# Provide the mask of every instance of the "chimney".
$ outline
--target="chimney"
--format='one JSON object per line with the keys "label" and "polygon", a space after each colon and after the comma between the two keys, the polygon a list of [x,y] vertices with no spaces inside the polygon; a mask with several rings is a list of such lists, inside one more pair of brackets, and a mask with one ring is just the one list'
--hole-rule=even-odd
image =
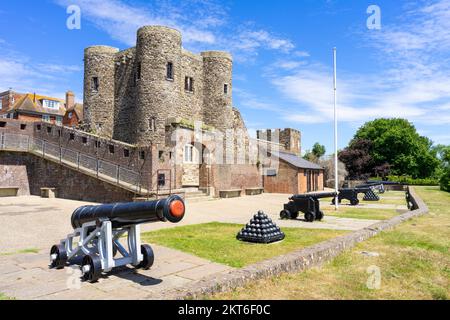
{"label": "chimney", "polygon": [[71,91],[67,91],[66,94],[66,109],[72,108],[74,106],[75,102],[75,96],[73,92]]}

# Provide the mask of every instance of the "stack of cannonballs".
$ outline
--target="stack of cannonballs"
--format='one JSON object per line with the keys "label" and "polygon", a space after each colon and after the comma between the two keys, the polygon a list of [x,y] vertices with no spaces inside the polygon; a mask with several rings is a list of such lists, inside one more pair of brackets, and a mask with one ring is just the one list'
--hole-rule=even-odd
{"label": "stack of cannonballs", "polygon": [[278,226],[276,226],[273,222],[263,211],[259,211],[241,231],[237,234],[237,239],[241,241],[256,243],[263,243],[267,244],[283,240],[285,237],[285,235]]}

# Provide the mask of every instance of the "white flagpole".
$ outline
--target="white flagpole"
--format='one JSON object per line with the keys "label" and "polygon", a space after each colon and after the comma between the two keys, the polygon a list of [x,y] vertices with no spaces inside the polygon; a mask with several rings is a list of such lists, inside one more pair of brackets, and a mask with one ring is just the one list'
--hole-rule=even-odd
{"label": "white flagpole", "polygon": [[[334,155],[335,167],[335,191],[337,195],[338,191],[339,193],[338,168],[338,141],[337,118],[337,69],[336,64],[337,66],[336,51],[336,47],[334,47],[333,50],[333,56],[334,78],[334,137],[335,151]],[[336,195],[335,200],[335,210],[339,210],[338,196]]]}

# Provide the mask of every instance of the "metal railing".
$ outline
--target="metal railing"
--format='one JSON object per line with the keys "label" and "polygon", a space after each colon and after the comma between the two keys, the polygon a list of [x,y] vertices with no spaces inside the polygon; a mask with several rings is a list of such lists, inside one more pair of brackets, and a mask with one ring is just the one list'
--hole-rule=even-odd
{"label": "metal railing", "polygon": [[67,148],[49,142],[44,140],[33,138],[26,135],[7,133],[0,133],[0,150],[13,151],[30,152],[34,154],[69,166],[77,170],[91,175],[95,175],[98,178],[131,190],[139,194],[143,192],[142,188],[140,184],[141,176],[139,173],[108,161]]}

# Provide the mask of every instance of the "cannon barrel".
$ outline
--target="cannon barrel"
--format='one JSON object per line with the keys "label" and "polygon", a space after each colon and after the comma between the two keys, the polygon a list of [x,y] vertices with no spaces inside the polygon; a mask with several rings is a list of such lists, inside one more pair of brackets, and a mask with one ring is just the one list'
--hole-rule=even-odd
{"label": "cannon barrel", "polygon": [[164,199],[144,202],[122,203],[83,206],[76,209],[73,213],[71,219],[73,229],[79,228],[85,223],[96,221],[107,220],[112,222],[113,228],[117,228],[132,225],[158,221],[169,221],[173,223],[177,223],[183,219],[185,212],[185,204],[181,197],[174,195]]}
{"label": "cannon barrel", "polygon": [[295,195],[288,199],[292,200],[299,199],[316,198],[318,199],[322,198],[335,197],[337,194],[334,192],[322,192],[318,193],[312,193]]}

